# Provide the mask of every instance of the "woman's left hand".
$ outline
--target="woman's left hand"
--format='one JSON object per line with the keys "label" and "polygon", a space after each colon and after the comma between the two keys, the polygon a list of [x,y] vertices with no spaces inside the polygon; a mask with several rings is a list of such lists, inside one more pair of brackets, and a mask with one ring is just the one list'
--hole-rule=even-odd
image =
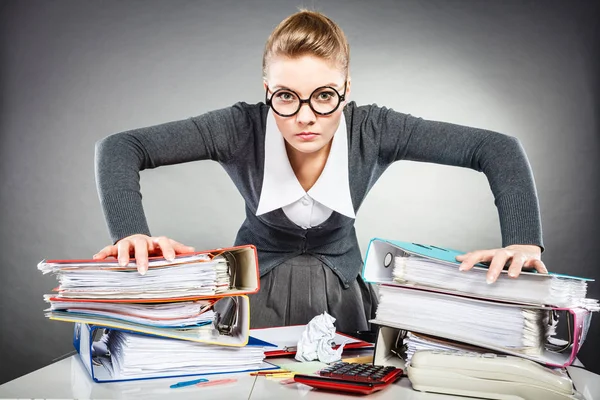
{"label": "woman's left hand", "polygon": [[508,261],[510,261],[510,265],[508,271],[508,275],[513,278],[517,278],[523,268],[533,268],[540,273],[549,273],[541,259],[541,247],[534,245],[511,245],[504,248],[497,249],[473,251],[456,257],[456,260],[462,262],[458,270],[466,271],[472,268],[476,263],[483,262],[491,262],[489,268],[486,278],[488,284],[494,283]]}

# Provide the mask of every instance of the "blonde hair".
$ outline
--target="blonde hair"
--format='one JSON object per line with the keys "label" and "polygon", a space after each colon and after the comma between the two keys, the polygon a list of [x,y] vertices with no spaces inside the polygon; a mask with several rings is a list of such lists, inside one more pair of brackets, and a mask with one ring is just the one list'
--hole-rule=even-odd
{"label": "blonde hair", "polygon": [[294,58],[306,55],[313,55],[334,63],[342,69],[347,77],[349,64],[350,51],[348,42],[342,30],[336,23],[321,13],[307,10],[301,10],[283,20],[270,35],[266,43],[263,58],[263,78],[266,77],[269,61],[276,56],[283,56]]}

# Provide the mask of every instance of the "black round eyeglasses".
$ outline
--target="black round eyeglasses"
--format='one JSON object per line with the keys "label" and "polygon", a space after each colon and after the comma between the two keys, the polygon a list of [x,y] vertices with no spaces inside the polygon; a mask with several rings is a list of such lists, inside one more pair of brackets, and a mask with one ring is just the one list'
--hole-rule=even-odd
{"label": "black round eyeglasses", "polygon": [[266,89],[265,99],[265,103],[272,108],[275,113],[283,117],[289,117],[297,114],[304,103],[307,103],[313,112],[322,116],[331,114],[336,111],[341,103],[345,100],[346,88],[347,82],[344,85],[344,92],[341,94],[334,88],[330,86],[323,86],[315,89],[307,99],[301,99],[297,93],[290,89],[282,88],[275,91],[270,98],[268,97],[269,89]]}

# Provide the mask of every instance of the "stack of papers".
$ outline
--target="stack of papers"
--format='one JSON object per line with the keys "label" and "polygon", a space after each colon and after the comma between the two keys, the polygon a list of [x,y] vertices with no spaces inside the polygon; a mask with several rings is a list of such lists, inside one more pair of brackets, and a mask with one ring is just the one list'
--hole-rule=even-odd
{"label": "stack of papers", "polygon": [[50,308],[46,310],[46,316],[54,320],[79,322],[197,341],[216,337],[218,333],[215,324],[216,315],[212,308],[217,299],[208,297],[217,296],[231,287],[228,260],[222,256],[212,257],[208,254],[196,254],[187,256],[181,256],[170,262],[163,258],[150,260],[147,273],[141,276],[133,262],[123,268],[114,260],[83,260],[43,261],[38,264],[38,269],[45,273],[55,273],[59,282],[58,295],[46,295],[45,300],[50,303]]}
{"label": "stack of papers", "polygon": [[542,309],[487,301],[399,287],[380,286],[380,301],[376,314],[376,323],[388,326],[400,326],[413,331],[444,337],[451,337],[458,341],[486,347],[504,348],[516,352],[527,354],[541,354],[548,337],[554,334],[554,326],[549,313]]}
{"label": "stack of papers", "polygon": [[93,302],[87,301],[71,301],[49,296],[44,298],[51,303],[50,316],[66,318],[77,315],[83,318],[88,317],[102,319],[106,321],[127,321],[161,328],[180,328],[188,326],[199,326],[210,324],[214,319],[214,313],[212,306],[216,300],[204,300],[169,303],[153,303],[145,304]]}
{"label": "stack of papers", "polygon": [[150,378],[163,376],[188,375],[214,373],[237,372],[264,368],[264,352],[261,346],[229,347],[217,346],[178,340],[173,340],[156,337],[152,337],[120,331],[111,330],[101,338],[100,345],[95,342],[94,346],[107,348],[111,357],[97,357],[96,361],[102,363],[113,380]]}
{"label": "stack of papers", "polygon": [[407,364],[409,363],[416,351],[423,350],[452,351],[466,352],[483,353],[489,353],[489,350],[474,346],[467,345],[467,344],[425,335],[411,332],[407,332],[403,342],[405,348],[403,357]]}
{"label": "stack of papers", "polygon": [[587,291],[587,279],[557,274],[542,274],[534,272],[522,272],[518,279],[510,278],[506,270],[501,273],[495,283],[491,285],[485,283],[488,270],[484,267],[476,266],[469,271],[463,272],[458,269],[456,263],[451,263],[415,255],[395,256],[393,272],[393,278],[396,283],[439,289],[473,295],[490,299],[494,299],[526,304],[549,305],[560,307],[577,307],[594,308],[598,306],[598,301],[593,299],[586,299]]}
{"label": "stack of papers", "polygon": [[254,245],[244,245],[175,256],[174,261],[159,257],[150,257],[148,271],[142,276],[137,270],[135,259],[125,266],[119,266],[117,260],[44,260],[37,265],[40,272],[55,274],[59,282],[56,294],[44,296],[49,305],[45,315],[52,320],[75,322],[73,343],[92,379],[97,382],[182,376],[276,368],[270,364],[263,363],[264,353],[262,346],[249,346],[250,310],[248,294],[256,293],[259,288],[258,256]]}
{"label": "stack of papers", "polygon": [[[374,324],[422,336],[418,339],[409,336],[405,344],[410,358],[411,347],[439,346],[442,340],[452,340],[454,346],[472,346],[529,359],[549,366],[566,367],[574,361],[588,330],[593,312],[600,310],[598,300],[586,298],[588,278],[551,273],[546,274],[523,271],[517,279],[511,278],[505,268],[493,285],[485,282],[490,267],[484,263],[478,263],[469,271],[460,271],[457,256],[465,253],[457,250],[431,245],[374,238],[369,245],[362,274],[365,281],[379,284],[381,297]],[[433,344],[430,339],[424,340],[422,334],[439,341]],[[402,353],[397,340],[395,354]]]}
{"label": "stack of papers", "polygon": [[56,273],[60,285],[58,289],[60,298],[111,299],[117,300],[128,299],[174,299],[204,296],[212,296],[230,288],[229,270],[227,260],[222,257],[210,258],[204,254],[179,258],[172,262],[161,260],[150,261],[147,273],[141,276],[134,263],[121,268],[116,261],[86,262],[41,262],[37,267],[44,273]]}

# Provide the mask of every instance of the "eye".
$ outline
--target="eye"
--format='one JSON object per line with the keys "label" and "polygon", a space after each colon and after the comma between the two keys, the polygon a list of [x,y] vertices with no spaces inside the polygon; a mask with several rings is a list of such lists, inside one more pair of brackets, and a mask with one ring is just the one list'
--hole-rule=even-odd
{"label": "eye", "polygon": [[293,93],[284,91],[279,91],[275,94],[275,98],[277,101],[286,102],[291,102],[295,101],[296,97]]}
{"label": "eye", "polygon": [[316,100],[320,102],[327,102],[331,101],[335,99],[336,95],[333,91],[325,90],[320,92],[315,95]]}

